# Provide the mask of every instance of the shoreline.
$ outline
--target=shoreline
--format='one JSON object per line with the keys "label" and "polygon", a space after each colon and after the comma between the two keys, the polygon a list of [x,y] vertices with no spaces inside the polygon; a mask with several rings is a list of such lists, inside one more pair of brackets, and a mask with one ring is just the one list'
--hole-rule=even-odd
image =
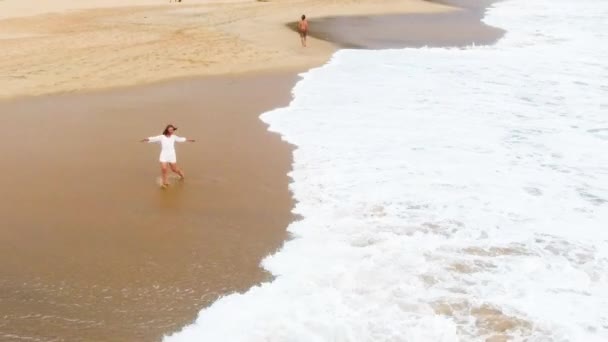
{"label": "shoreline", "polygon": [[[67,216],[53,218],[57,225],[73,219],[70,206],[77,204],[84,211],[90,210],[87,204],[110,203],[113,198],[155,198],[161,201],[129,208],[131,204],[125,203],[123,208],[112,205],[96,213],[88,213],[90,217],[72,222],[72,228],[61,233],[69,241],[84,241],[98,253],[107,252],[100,248],[95,239],[109,239],[87,229],[85,238],[77,229],[84,223],[102,217],[110,210],[114,215],[122,211],[123,219],[115,216],[107,224],[96,228],[113,234],[110,239],[121,252],[115,258],[117,274],[109,279],[124,277],[133,272],[132,282],[137,283],[148,277],[142,284],[147,294],[130,304],[139,305],[152,301],[148,310],[158,315],[146,319],[165,329],[160,331],[145,325],[140,318],[133,321],[123,318],[112,327],[109,321],[98,327],[93,325],[80,332],[87,338],[92,331],[121,334],[113,337],[125,337],[140,338],[144,335],[128,335],[128,329],[119,327],[121,323],[140,329],[136,332],[155,339],[174,332],[195,318],[196,313],[213,302],[219,296],[236,291],[243,291],[260,282],[268,280],[268,275],[259,265],[260,260],[280,247],[287,237],[286,227],[293,218],[291,211],[293,200],[288,189],[290,180],[287,174],[291,169],[291,154],[294,147],[282,141],[279,135],[266,130],[267,126],[257,117],[263,112],[289,103],[293,86],[297,83],[297,73],[324,63],[323,56],[329,58],[340,44],[314,40],[310,44],[318,44],[320,50],[314,50],[314,55],[295,47],[311,65],[302,64],[300,59],[295,63],[226,74],[163,79],[142,85],[125,85],[101,90],[93,88],[75,93],[22,95],[8,99],[0,99],[0,109],[12,114],[1,117],[0,121],[25,127],[20,133],[34,139],[26,148],[28,159],[23,159],[23,147],[7,146],[15,148],[20,154],[8,154],[8,160],[19,164],[30,170],[17,178],[9,173],[5,189],[17,199],[3,215],[13,215],[8,223],[22,227],[20,232],[11,232],[12,236],[5,236],[5,243],[12,239],[11,246],[18,246],[27,235],[37,236],[39,227],[49,224],[44,220],[50,215],[61,215],[40,207],[50,205]],[[129,146],[125,152],[120,145],[136,134],[152,134],[162,120],[170,120],[182,127],[177,133],[187,135],[194,130],[208,134],[209,141],[204,142],[205,146],[181,147],[178,153],[188,175],[204,174],[203,178],[188,179],[185,187],[176,195],[155,194],[148,180],[158,173],[154,164],[156,149],[150,146]],[[79,145],[72,151],[72,136],[53,135],[51,141],[60,142],[59,152],[70,170],[82,172],[86,162],[91,163],[104,172],[115,172],[106,164],[119,163],[118,171],[137,181],[133,184],[115,176],[103,180],[103,174],[94,176],[99,185],[83,184],[70,184],[70,177],[78,177],[78,173],[65,173],[65,165],[56,160],[49,160],[43,152],[36,149],[43,145],[49,128],[54,127],[59,133],[65,124],[70,132],[77,127],[76,135],[84,138],[85,131],[92,135],[93,144],[79,141]],[[156,273],[160,260],[159,249],[174,256],[164,258],[165,265],[189,265],[199,270],[207,268],[214,269],[217,285],[197,284],[210,275],[177,275],[180,271],[175,271],[168,276]],[[111,141],[100,154],[94,143],[105,137],[103,128],[132,130],[128,133],[120,133],[121,144]],[[235,208],[235,200],[247,207],[258,198],[270,195],[280,197],[262,204],[273,213],[265,212],[258,215],[251,209]],[[53,289],[55,284],[61,284],[60,275],[71,276],[78,267],[54,269],[55,275],[49,274],[47,288]],[[210,225],[205,234],[216,234],[215,242],[204,239],[195,244],[192,238],[202,221]],[[27,258],[19,258],[13,269],[17,285],[25,277],[34,277],[37,273],[20,269]],[[192,252],[212,247],[217,255],[205,258],[195,254],[177,256],[180,249]],[[89,250],[67,250],[65,256],[55,250],[60,260],[68,260],[76,255],[93,257]],[[153,236],[144,243],[144,254],[140,245],[134,249],[139,258],[134,258],[132,249],[137,245],[127,245],[142,237],[141,231]],[[229,218],[211,220],[200,213],[213,216],[220,214],[241,215],[243,220],[239,225]],[[166,234],[178,234],[179,248],[164,246]],[[257,184],[251,199],[240,202],[239,197],[244,188]],[[112,225],[138,222],[139,229],[119,232]],[[126,260],[137,265],[150,265],[150,275],[138,274]],[[87,265],[84,258],[79,264],[98,271],[106,266],[96,260]],[[154,292],[155,277],[164,278],[163,294]],[[224,258],[221,248],[229,248],[240,261]],[[68,193],[68,202],[55,201],[52,193]],[[90,286],[92,280],[100,281],[94,272],[80,279]],[[22,328],[25,332],[42,327],[28,320]],[[73,159],[70,155],[82,156],[86,154],[98,154],[97,158],[83,160]],[[59,249],[66,242],[55,237],[49,243]],[[11,291],[9,297],[17,296],[13,286],[5,281],[3,288]],[[242,249],[254,244],[255,256],[243,253]],[[39,211],[39,219],[32,220],[18,214],[32,216],[32,209]],[[179,292],[167,293],[181,287],[191,296],[183,298]],[[53,173],[63,180],[57,184],[48,184]],[[149,230],[158,222],[165,222],[170,228],[156,228]],[[258,228],[268,232],[265,242],[261,241]],[[92,315],[106,316],[114,310],[109,305],[105,313],[97,312]],[[235,140],[244,151],[234,154],[240,148],[226,145]],[[208,124],[215,124],[223,119],[222,128],[208,128]],[[299,44],[296,36],[284,29],[295,45]],[[170,322],[156,321],[168,316],[180,318]],[[242,180],[226,179],[226,169],[231,169],[230,174]],[[171,219],[183,220],[184,225],[173,226]],[[234,165],[244,160],[257,166]],[[16,302],[13,308],[19,312],[23,303]],[[182,304],[172,303],[170,297],[178,297]],[[248,228],[248,236],[239,236],[244,228]],[[219,232],[218,227],[233,227],[227,231]],[[46,227],[43,234],[57,234]],[[31,201],[32,191],[39,197],[36,201]],[[6,252],[23,253],[10,248],[4,248]],[[44,326],[55,334],[57,327]],[[48,303],[42,302],[38,309],[44,310]],[[193,205],[202,195],[203,204]],[[271,159],[260,159],[259,153],[263,153]],[[154,302],[158,296],[169,302]],[[135,308],[120,308],[129,314]],[[245,265],[246,273],[234,264]],[[30,288],[31,293],[40,293],[40,289]],[[162,213],[155,217],[154,210],[161,209]],[[230,104],[236,108],[236,112],[226,108]],[[204,262],[213,262],[215,266],[204,266]],[[248,101],[243,101],[241,94],[247,94]],[[50,247],[39,245],[42,252]],[[218,111],[209,115],[214,105]],[[225,241],[226,237],[233,238],[233,243]],[[114,306],[125,304],[109,301]],[[213,204],[219,197],[222,204]],[[88,298],[103,297],[101,293]],[[126,296],[122,301],[134,301]],[[268,179],[258,185],[260,178]],[[56,299],[66,295],[57,293]],[[118,289],[118,284],[107,287]],[[249,138],[241,141],[243,134]],[[184,214],[195,216],[182,218]],[[207,114],[200,118],[201,111]],[[34,263],[41,260],[29,259]],[[180,315],[170,316],[179,311]],[[227,120],[223,117],[232,114]]]}
{"label": "shoreline", "polygon": [[[384,45],[385,41],[377,40],[386,32],[381,20],[393,16],[389,14],[362,16],[350,16],[340,17],[341,21],[337,24],[333,22],[337,17],[322,18],[318,21],[311,21],[311,28],[323,21],[324,28],[317,30],[335,34],[330,38],[311,33],[310,35],[320,40],[324,40],[334,45],[338,51],[338,47],[347,48],[353,47],[343,43],[345,39],[351,38],[343,36],[344,28],[352,28],[362,17],[368,20],[376,20],[374,28],[376,35],[367,38],[362,45],[356,46],[357,49],[370,49],[405,48],[410,47],[415,48],[427,46],[464,48],[472,43],[478,45],[491,45],[497,42],[507,32],[502,29],[488,25],[482,22],[486,11],[497,0],[486,0],[476,5],[463,0],[444,0],[439,2],[449,5],[467,5],[456,11],[431,14],[398,14],[394,15],[397,19],[417,19],[416,24],[422,24],[425,28],[429,23],[442,24],[436,33],[443,29],[449,29],[454,25],[469,24],[465,30],[457,32],[465,35],[464,39],[456,33],[447,40],[436,41],[437,35],[423,35],[416,37],[420,40],[412,40],[406,39],[391,45]],[[163,341],[180,341],[198,338],[194,332],[199,321],[194,321],[179,330],[165,335]],[[286,22],[285,27],[295,32],[296,22]],[[265,285],[255,284],[250,289],[256,286],[255,291],[259,291]],[[395,29],[394,23],[389,23],[390,29]],[[208,307],[202,308],[198,317],[205,311]],[[445,19],[449,20],[448,25],[440,21]],[[292,145],[293,150],[298,150],[298,145]],[[405,26],[396,26],[401,29]],[[430,18],[431,22],[426,22]]]}

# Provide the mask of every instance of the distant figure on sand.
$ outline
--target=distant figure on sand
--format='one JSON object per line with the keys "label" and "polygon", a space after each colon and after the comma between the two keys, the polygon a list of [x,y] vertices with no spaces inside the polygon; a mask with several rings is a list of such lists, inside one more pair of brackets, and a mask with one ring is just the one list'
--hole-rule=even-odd
{"label": "distant figure on sand", "polygon": [[151,137],[141,140],[141,142],[161,143],[161,151],[159,159],[161,169],[162,187],[164,188],[168,186],[168,168],[180,176],[180,179],[184,179],[184,174],[177,164],[175,146],[175,142],[195,142],[195,140],[177,136],[173,134],[177,128],[171,124],[168,124],[161,135]]}
{"label": "distant figure on sand", "polygon": [[301,41],[302,47],[306,47],[308,31],[308,23],[305,15],[302,15],[300,20],[298,24],[298,30],[300,34]]}

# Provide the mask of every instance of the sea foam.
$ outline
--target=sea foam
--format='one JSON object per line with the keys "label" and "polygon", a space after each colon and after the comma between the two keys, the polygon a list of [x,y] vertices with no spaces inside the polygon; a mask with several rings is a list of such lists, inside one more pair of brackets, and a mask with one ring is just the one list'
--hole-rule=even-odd
{"label": "sea foam", "polygon": [[294,91],[294,100],[289,106],[263,114],[262,119],[295,146],[292,190],[298,202],[294,211],[304,218],[288,226],[293,236],[279,252],[266,258],[262,266],[277,277],[273,281],[256,286],[245,293],[225,296],[201,312],[196,322],[165,341],[336,341],[378,342],[387,341],[608,341],[608,34],[608,2],[600,0],[512,0],[498,3],[488,11],[485,22],[509,30],[505,37],[494,46],[459,49],[410,49],[375,51],[342,50],[326,65],[303,74]]}

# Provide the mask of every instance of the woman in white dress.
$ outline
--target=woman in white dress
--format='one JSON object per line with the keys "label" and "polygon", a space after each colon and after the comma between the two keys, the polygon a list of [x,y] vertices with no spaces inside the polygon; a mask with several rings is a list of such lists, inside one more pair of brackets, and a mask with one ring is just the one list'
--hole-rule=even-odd
{"label": "woman in white dress", "polygon": [[179,175],[181,180],[184,178],[184,174],[180,168],[177,165],[175,146],[175,142],[195,142],[195,140],[177,136],[174,133],[177,128],[169,123],[161,135],[151,137],[141,140],[141,142],[160,143],[161,145],[161,150],[159,160],[161,167],[162,186],[167,188],[168,184],[167,176],[169,167],[174,173]]}

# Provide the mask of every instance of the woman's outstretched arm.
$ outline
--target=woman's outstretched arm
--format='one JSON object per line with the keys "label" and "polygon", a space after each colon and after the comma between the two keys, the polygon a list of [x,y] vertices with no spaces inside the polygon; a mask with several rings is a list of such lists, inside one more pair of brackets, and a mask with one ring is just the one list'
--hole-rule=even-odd
{"label": "woman's outstretched arm", "polygon": [[160,136],[156,136],[147,138],[140,140],[140,142],[160,142],[162,138],[162,135],[158,135]]}
{"label": "woman's outstretched arm", "polygon": [[184,137],[176,136],[175,137],[175,141],[180,143],[187,142],[195,142],[195,140],[193,139],[188,139]]}

